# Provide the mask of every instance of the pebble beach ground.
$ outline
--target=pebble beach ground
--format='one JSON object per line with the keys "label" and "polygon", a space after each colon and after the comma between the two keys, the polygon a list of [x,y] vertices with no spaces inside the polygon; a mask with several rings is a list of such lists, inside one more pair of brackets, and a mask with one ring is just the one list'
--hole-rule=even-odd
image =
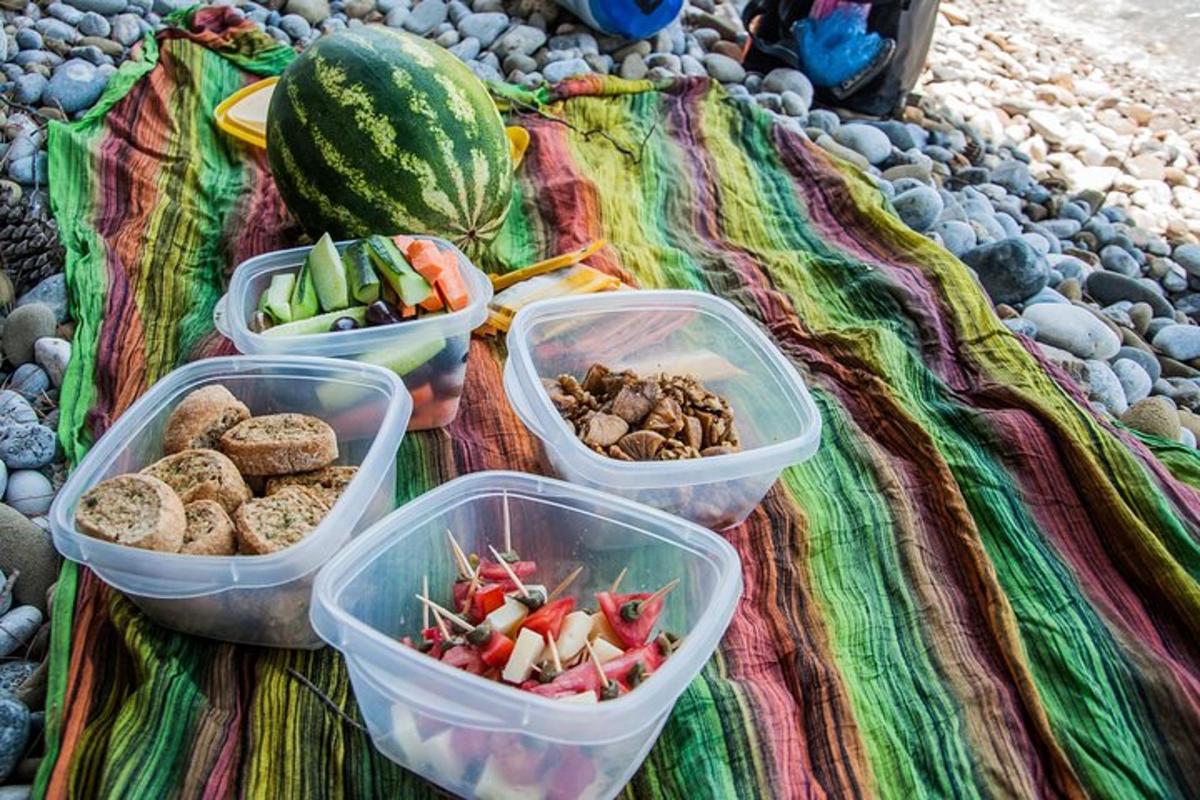
{"label": "pebble beach ground", "polygon": [[[708,76],[722,83],[737,102],[756,103],[797,132],[856,165],[877,183],[905,224],[943,243],[973,270],[1008,328],[1031,337],[1084,390],[1097,408],[1142,431],[1194,447],[1200,432],[1200,142],[1200,87],[1186,63],[1156,52],[1152,32],[1130,37],[1104,27],[1102,15],[1078,25],[1073,0],[965,0],[943,5],[929,64],[902,121],[862,123],[813,106],[813,87],[798,71],[749,72],[739,63],[745,34],[736,3],[691,0],[678,23],[647,41],[625,42],[588,30],[549,0],[272,0],[229,3],[278,40],[301,47],[324,33],[376,22],[428,37],[447,47],[483,78],[533,85],[593,71],[632,77]],[[0,261],[16,289],[0,280],[0,301],[8,301],[0,376],[0,616],[0,785],[0,800],[23,798],[39,762],[50,588],[57,570],[44,515],[65,471],[54,438],[58,386],[70,354],[71,328],[53,227],[45,215],[45,121],[76,118],[92,105],[137,41],[185,3],[180,0],[0,0],[0,223]]]}

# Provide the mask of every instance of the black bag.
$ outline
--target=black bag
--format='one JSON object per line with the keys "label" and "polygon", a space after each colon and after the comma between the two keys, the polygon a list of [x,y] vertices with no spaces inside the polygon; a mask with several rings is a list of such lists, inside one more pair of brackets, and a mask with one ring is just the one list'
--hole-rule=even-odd
{"label": "black bag", "polygon": [[[871,116],[891,116],[900,114],[924,66],[936,23],[939,0],[875,0],[868,15],[868,29],[896,42],[896,47],[883,70],[847,95],[835,96],[831,91],[818,88],[815,96],[820,103]],[[751,0],[743,11],[743,19],[751,35],[751,46],[744,61],[747,68],[765,72],[777,66],[799,67],[792,39],[792,26],[808,16],[813,0]]]}

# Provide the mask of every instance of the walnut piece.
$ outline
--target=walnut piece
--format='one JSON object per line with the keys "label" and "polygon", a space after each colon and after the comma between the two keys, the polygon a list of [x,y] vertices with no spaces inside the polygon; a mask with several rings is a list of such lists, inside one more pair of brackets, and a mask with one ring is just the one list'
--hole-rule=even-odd
{"label": "walnut piece", "polygon": [[628,432],[629,427],[625,420],[612,414],[604,413],[596,413],[588,420],[582,436],[584,443],[594,448],[605,448],[618,442]]}

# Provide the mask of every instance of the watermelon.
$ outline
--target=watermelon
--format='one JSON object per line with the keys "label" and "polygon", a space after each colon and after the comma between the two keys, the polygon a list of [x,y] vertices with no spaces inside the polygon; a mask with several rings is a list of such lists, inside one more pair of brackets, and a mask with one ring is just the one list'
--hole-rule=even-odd
{"label": "watermelon", "polygon": [[443,48],[413,35],[371,24],[321,37],[292,62],[280,79],[270,103],[267,128],[267,154],[279,192],[291,212],[314,237],[328,230],[335,239],[364,237],[371,234],[428,233],[448,238],[469,251],[495,237],[507,212],[513,188],[512,163],[503,121],[485,87],[465,65]]}

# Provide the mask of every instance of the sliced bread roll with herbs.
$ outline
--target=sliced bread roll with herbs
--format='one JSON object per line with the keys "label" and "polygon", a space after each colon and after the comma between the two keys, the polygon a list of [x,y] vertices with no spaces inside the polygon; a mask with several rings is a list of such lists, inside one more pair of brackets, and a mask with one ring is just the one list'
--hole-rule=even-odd
{"label": "sliced bread roll with herbs", "polygon": [[80,531],[101,540],[144,549],[178,553],[182,544],[186,528],[186,517],[184,505],[174,490],[164,482],[150,475],[129,474],[115,477],[102,482],[83,494],[76,508],[75,522]]}
{"label": "sliced bread roll with herbs", "polygon": [[185,505],[186,526],[180,553],[196,555],[219,555],[226,556],[235,555],[237,551],[237,538],[234,524],[220,503],[205,499]]}
{"label": "sliced bread roll with herbs", "polygon": [[243,504],[233,515],[238,537],[238,550],[244,554],[266,554],[285,549],[300,541],[320,523],[328,509],[321,499],[307,489],[297,486],[288,486],[267,497],[254,499]]}
{"label": "sliced bread roll with herbs", "polygon": [[163,436],[163,450],[168,455],[191,449],[216,449],[222,435],[228,430],[251,416],[249,409],[223,385],[211,385],[191,392],[176,406],[170,415]]}
{"label": "sliced bread roll with herbs", "polygon": [[252,494],[234,462],[218,451],[206,449],[189,449],[166,457],[143,469],[142,474],[150,475],[163,481],[173,488],[185,505],[201,500],[213,500],[219,503],[227,513],[231,513],[245,501],[251,498]]}
{"label": "sliced bread roll with herbs", "polygon": [[338,458],[338,445],[335,432],[326,422],[313,416],[294,413],[283,413],[253,417],[238,424],[223,435],[220,442],[220,449],[247,475],[274,476],[316,470],[331,464]]}
{"label": "sliced bread roll with herbs", "polygon": [[353,466],[331,466],[313,471],[269,478],[265,486],[265,495],[270,496],[287,486],[301,486],[316,494],[331,508],[336,503],[359,469]]}

